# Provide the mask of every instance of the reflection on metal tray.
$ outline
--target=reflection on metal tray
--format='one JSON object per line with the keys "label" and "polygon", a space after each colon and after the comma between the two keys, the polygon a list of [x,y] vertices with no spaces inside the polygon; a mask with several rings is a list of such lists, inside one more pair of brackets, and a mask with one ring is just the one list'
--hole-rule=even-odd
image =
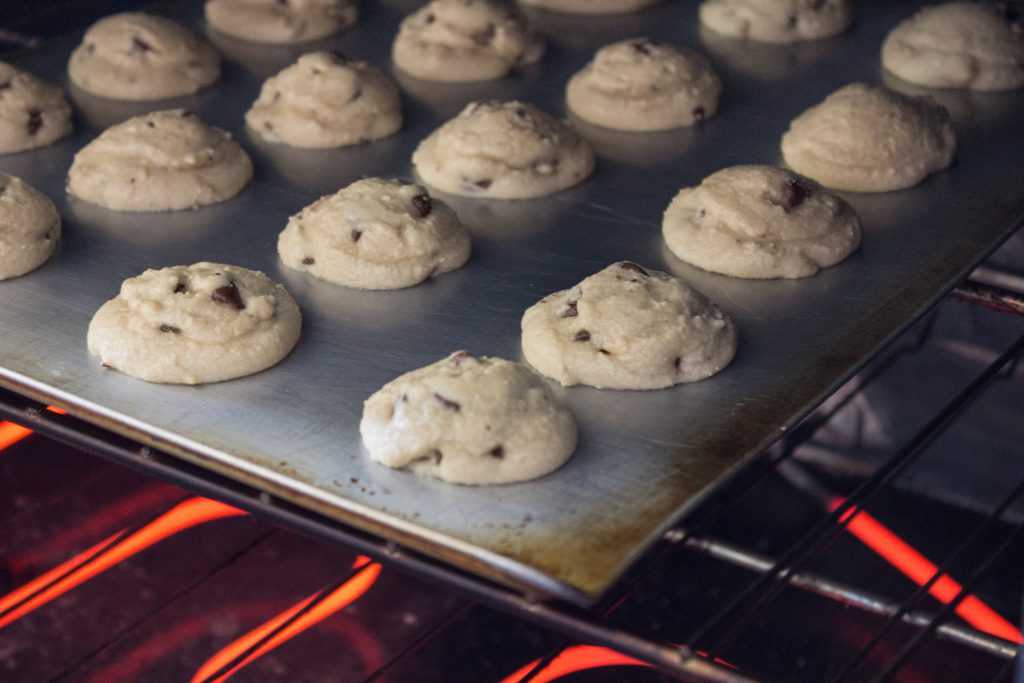
{"label": "reflection on metal tray", "polygon": [[[226,58],[223,82],[195,96],[152,105],[110,103],[71,90],[77,113],[75,137],[47,149],[0,157],[0,170],[21,176],[54,198],[66,222],[65,238],[53,260],[34,274],[0,283],[0,383],[22,393],[61,404],[79,416],[306,507],[511,586],[586,603],[608,588],[647,545],[715,484],[774,440],[1008,236],[1024,217],[1024,94],[936,93],[952,111],[960,143],[955,166],[911,190],[879,195],[847,195],[866,225],[863,247],[849,261],[804,281],[743,281],[704,272],[675,260],[661,245],[660,214],[678,189],[732,163],[779,163],[778,141],[791,118],[849,81],[882,82],[877,50],[887,29],[914,10],[914,3],[863,2],[853,32],[833,40],[793,47],[744,45],[707,36],[696,27],[696,3],[667,2],[633,16],[573,20],[547,13],[533,14],[551,41],[543,63],[499,82],[463,86],[427,84],[395,74],[404,91],[406,125],[397,136],[357,148],[303,152],[264,144],[246,132],[241,117],[264,79],[304,51],[328,46],[390,69],[388,47],[399,18],[417,2],[366,2],[359,26],[346,34],[298,48],[255,46],[210,35]],[[563,469],[534,483],[479,488],[452,486],[370,464],[361,450],[357,428],[363,399],[394,376],[438,359],[455,349],[519,359],[519,319],[525,307],[621,258],[674,273],[717,301],[738,323],[741,350],[728,370],[706,381],[656,392],[600,391],[582,387],[559,391],[579,420],[581,439],[577,455]],[[332,286],[280,266],[275,241],[289,216],[313,200],[368,174],[410,178],[409,157],[417,142],[472,98],[521,98],[562,114],[562,86],[601,44],[639,35],[695,46],[708,54],[726,84],[720,113],[698,128],[650,135],[620,134],[580,125],[600,154],[593,179],[548,199],[506,202],[447,197],[474,236],[474,253],[467,267],[410,290],[371,293]],[[224,261],[262,270],[286,285],[305,311],[303,337],[290,357],[270,371],[236,381],[200,387],[157,386],[103,370],[84,348],[87,325],[94,309],[117,292],[120,281],[145,269],[201,260]],[[64,196],[64,177],[74,152],[110,124],[153,107],[191,107],[208,122],[232,130],[256,160],[256,180],[234,200],[198,210],[154,215],[113,213]],[[67,87],[64,63],[78,35],[9,59]],[[202,27],[200,5],[153,5],[152,10]]]}

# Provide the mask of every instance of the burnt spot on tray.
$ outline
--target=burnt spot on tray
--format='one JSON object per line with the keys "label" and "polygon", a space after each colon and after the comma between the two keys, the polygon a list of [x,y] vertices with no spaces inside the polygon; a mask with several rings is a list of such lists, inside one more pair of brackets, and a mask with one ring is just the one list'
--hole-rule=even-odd
{"label": "burnt spot on tray", "polygon": [[221,304],[229,305],[238,310],[243,310],[245,306],[240,293],[235,283],[231,281],[228,285],[220,287],[214,290],[211,296],[214,301]]}
{"label": "burnt spot on tray", "polygon": [[461,412],[461,405],[457,402],[449,399],[435,392],[433,395],[434,399],[445,409],[457,412]]}
{"label": "burnt spot on tray", "polygon": [[170,325],[166,324],[162,324],[159,328],[160,332],[165,333],[169,333],[177,335],[181,335],[181,329],[175,326]]}
{"label": "burnt spot on tray", "polygon": [[503,459],[505,455],[505,451],[502,445],[497,445],[488,452],[489,455],[497,459]]}
{"label": "burnt spot on tray", "polygon": [[353,229],[350,234],[353,241],[357,243],[360,239],[363,233],[362,231],[357,229]]}
{"label": "burnt spot on tray", "polygon": [[301,263],[304,265],[313,265],[315,264],[315,260],[313,257],[309,257],[307,256],[302,259]]}
{"label": "burnt spot on tray", "polygon": [[570,301],[567,303],[567,307],[559,316],[563,318],[578,317],[578,301]]}
{"label": "burnt spot on tray", "polygon": [[585,342],[590,341],[591,337],[590,333],[586,330],[581,330],[576,332],[573,339],[577,342]]}
{"label": "burnt spot on tray", "polygon": [[789,180],[784,184],[782,189],[784,202],[787,209],[791,209],[797,207],[813,194],[812,189],[796,180]]}
{"label": "burnt spot on tray", "polygon": [[28,109],[28,118],[26,126],[27,128],[27,132],[31,135],[35,135],[40,130],[43,125],[43,121],[41,111],[37,109]]}
{"label": "burnt spot on tray", "polygon": [[432,202],[430,196],[423,194],[425,195],[418,195],[413,197],[411,201],[414,207],[421,218],[429,215],[432,209]]}

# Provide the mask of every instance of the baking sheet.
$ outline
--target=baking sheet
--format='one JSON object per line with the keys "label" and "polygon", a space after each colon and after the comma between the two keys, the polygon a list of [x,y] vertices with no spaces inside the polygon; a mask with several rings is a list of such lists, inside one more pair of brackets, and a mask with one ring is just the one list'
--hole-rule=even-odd
{"label": "baking sheet", "polygon": [[[790,119],[843,85],[859,80],[912,90],[883,76],[876,53],[887,30],[923,3],[858,2],[855,29],[839,38],[801,46],[758,46],[713,37],[696,27],[697,2],[667,2],[636,15],[572,19],[552,13],[531,12],[549,38],[549,53],[537,67],[493,83],[454,85],[423,83],[393,72],[387,52],[398,21],[419,2],[364,2],[358,27],[346,34],[296,48],[257,46],[209,34],[226,58],[222,82],[194,96],[152,104],[113,104],[71,89],[76,111],[76,134],[55,146],[0,158],[0,170],[22,177],[54,199],[65,221],[63,241],[50,263],[30,275],[0,283],[0,385],[62,405],[79,416],[314,510],[521,590],[586,603],[603,593],[640,553],[715,484],[784,432],[1018,227],[1024,215],[1024,93],[937,93],[953,114],[960,145],[954,167],[911,190],[879,195],[844,195],[862,216],[864,245],[851,259],[808,280],[742,281],[701,271],[677,260],[661,245],[660,215],[678,189],[730,164],[782,163],[777,144]],[[621,258],[673,273],[714,299],[734,318],[741,336],[734,364],[710,380],[656,392],[601,391],[580,387],[558,391],[580,422],[580,445],[574,458],[558,472],[535,482],[486,488],[452,486],[374,465],[362,453],[357,428],[363,399],[393,377],[459,349],[520,360],[519,320],[524,308]],[[283,267],[275,256],[276,237],[289,217],[314,200],[364,176],[412,177],[410,155],[417,142],[474,98],[520,98],[562,115],[562,86],[603,43],[642,35],[695,47],[709,56],[725,85],[720,113],[698,128],[648,135],[617,133],[579,124],[598,150],[598,171],[586,183],[546,199],[505,202],[441,196],[455,208],[475,239],[468,266],[424,285],[396,292],[364,292],[329,285]],[[278,367],[248,378],[200,387],[151,385],[101,368],[84,346],[91,313],[117,293],[121,281],[147,268],[220,260],[264,271],[287,287],[304,311],[303,335],[295,351]],[[107,126],[146,110],[189,107],[210,123],[232,131],[255,159],[255,181],[232,201],[198,210],[160,214],[114,213],[65,196],[64,179],[74,153]],[[261,81],[310,49],[334,48],[389,69],[402,88],[406,123],[399,135],[358,148],[303,152],[266,144],[246,132],[241,115],[255,98]],[[81,34],[4,58],[68,88],[64,63]],[[200,3],[166,3],[148,7],[204,31]]]}

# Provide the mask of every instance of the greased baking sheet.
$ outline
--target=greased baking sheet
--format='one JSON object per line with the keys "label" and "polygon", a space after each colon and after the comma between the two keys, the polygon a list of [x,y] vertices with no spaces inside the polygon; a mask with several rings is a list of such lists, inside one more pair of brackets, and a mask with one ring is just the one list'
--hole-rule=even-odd
{"label": "greased baking sheet", "polygon": [[[862,249],[841,265],[799,281],[744,281],[705,272],[676,260],[661,244],[660,216],[676,191],[723,167],[740,163],[782,163],[777,144],[790,119],[843,85],[858,80],[909,90],[884,76],[876,56],[886,31],[922,3],[859,2],[854,30],[836,39],[792,47],[752,45],[714,38],[696,27],[697,2],[671,0],[640,14],[594,19],[533,12],[550,42],[540,65],[494,83],[450,85],[421,82],[394,72],[387,53],[398,21],[419,2],[363,2],[360,24],[344,35],[294,48],[251,45],[207,33],[225,56],[223,80],[198,95],[154,104],[112,104],[71,89],[76,111],[75,137],[46,149],[0,157],[0,170],[20,176],[54,199],[64,219],[64,239],[50,263],[30,275],[0,283],[0,385],[63,405],[77,415],[338,520],[384,536],[454,565],[525,590],[585,603],[602,593],[644,549],[715,484],[786,430],[1018,227],[1024,215],[1024,94],[936,93],[952,112],[960,143],[954,166],[912,190],[878,195],[844,194],[863,218]],[[673,273],[714,299],[733,317],[741,334],[738,355],[723,373],[702,382],[654,392],[602,391],[582,387],[557,390],[579,420],[580,442],[574,458],[558,472],[534,482],[477,488],[450,485],[372,464],[360,447],[358,424],[363,400],[388,380],[459,349],[520,360],[519,321],[524,308],[621,258]],[[706,53],[725,82],[720,113],[697,128],[650,135],[622,134],[579,125],[598,150],[598,168],[590,181],[546,199],[494,201],[447,197],[473,236],[473,255],[466,267],[422,285],[396,292],[359,291],[330,285],[280,265],[275,242],[288,217],[315,199],[364,176],[413,177],[409,158],[417,142],[474,98],[524,99],[563,115],[563,84],[604,43],[643,35],[694,47]],[[284,363],[252,377],[200,387],[153,385],[104,369],[86,352],[85,335],[92,312],[117,293],[121,281],[146,269],[205,260],[223,261],[261,270],[285,284],[304,310],[303,335]],[[255,159],[256,178],[238,197],[200,210],[155,214],[116,213],[69,198],[63,185],[73,154],[107,126],[139,112],[183,105],[234,134]],[[246,132],[241,115],[257,95],[261,81],[310,49],[333,48],[391,71],[403,90],[405,126],[395,137],[350,149],[301,151],[265,144]],[[5,59],[69,88],[63,66],[80,34]],[[204,30],[200,3],[151,5],[149,9]]]}

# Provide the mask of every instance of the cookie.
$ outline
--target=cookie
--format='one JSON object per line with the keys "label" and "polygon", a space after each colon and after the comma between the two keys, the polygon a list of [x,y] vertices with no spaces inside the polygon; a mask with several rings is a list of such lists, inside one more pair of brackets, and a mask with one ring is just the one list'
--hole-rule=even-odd
{"label": "cookie", "polygon": [[574,128],[531,105],[518,102],[472,102],[457,116],[443,125],[420,143],[413,155],[413,164],[420,177],[430,186],[451,194],[502,199],[517,199],[545,196],[579,183],[593,173],[594,151]]}
{"label": "cookie", "polygon": [[717,110],[722,83],[705,58],[694,51],[642,39],[634,39],[602,47],[586,67],[572,77],[567,86],[567,102],[571,111],[588,122],[608,128],[630,131],[658,131],[694,125],[713,115]]}
{"label": "cookie", "polygon": [[220,77],[220,58],[212,46],[182,26],[171,20],[138,12],[126,12],[105,17],[91,26],[85,34],[82,43],[71,54],[68,69],[71,80],[76,86],[93,95],[114,100],[151,101],[191,94],[215,82]]}
{"label": "cookie", "polygon": [[355,144],[388,136],[399,130],[402,124],[401,103],[397,87],[380,69],[361,61],[348,61],[337,52],[315,52],[301,56],[296,63],[270,78],[263,84],[259,97],[245,115],[246,124],[266,141],[304,148],[329,148]]}
{"label": "cookie", "polygon": [[278,252],[284,264],[333,283],[361,289],[396,289],[415,285],[427,279],[459,268],[467,261],[470,253],[470,238],[452,209],[438,199],[430,197],[425,188],[416,185],[372,178],[358,181],[332,195],[323,197],[291,218],[278,240]]}
{"label": "cookie", "polygon": [[706,270],[742,278],[803,278],[841,261],[858,248],[862,231],[858,216],[848,204],[813,181],[783,169],[751,165],[727,168],[706,177],[699,186],[682,189],[667,208],[662,225],[663,236],[669,248],[678,258]]}
{"label": "cookie", "polygon": [[298,340],[301,324],[301,314],[297,305],[285,289],[262,273],[237,266],[204,262],[191,265],[148,270],[123,282],[119,295],[104,304],[93,317],[88,328],[88,350],[107,367],[150,382],[182,384],[201,384],[242,377],[271,367],[287,356]]}
{"label": "cookie", "polygon": [[392,48],[392,61],[401,70],[420,79],[453,82],[480,81],[500,78],[513,69],[538,62],[544,53],[544,40],[505,4],[497,0],[434,0],[403,20]]}
{"label": "cookie", "polygon": [[45,82],[4,62],[0,62],[0,154],[18,152],[49,145],[71,134],[71,109],[61,89]]}
{"label": "cookie", "polygon": [[250,180],[253,170],[250,158],[227,132],[204,124],[194,113],[179,109],[157,112],[135,117],[109,128],[75,155],[68,177],[68,191],[83,200],[118,211],[160,211],[192,208],[225,200],[237,194]]}
{"label": "cookie", "polygon": [[913,98],[864,84],[851,84],[829,95],[825,100],[794,119],[782,139],[781,147],[786,163],[796,172],[809,177],[830,188],[860,192],[884,192],[915,186],[931,173],[948,167],[952,162],[956,146],[956,137],[947,111],[925,98]]}
{"label": "cookie", "polygon": [[731,320],[711,301],[675,277],[625,261],[612,265],[582,281],[572,288],[551,294],[527,310],[522,319],[522,348],[525,359],[538,371],[566,386],[584,384],[600,388],[623,389],[657,389],[706,378],[722,370],[735,355],[737,340],[736,330]]}
{"label": "cookie", "polygon": [[732,38],[745,39],[761,42],[783,44],[822,39],[844,32],[852,22],[852,0],[706,0],[700,5],[699,16],[701,24],[712,31]]}
{"label": "cookie", "polygon": [[369,456],[378,463],[455,483],[470,485],[510,483],[538,478],[556,469],[569,459],[576,446],[577,432],[572,414],[558,402],[547,384],[529,368],[503,359],[473,356],[461,350],[440,361],[405,374],[386,384],[365,402],[359,431]]}
{"label": "cookie", "polygon": [[634,12],[654,4],[661,0],[521,0],[521,4],[569,14],[613,14]]}
{"label": "cookie", "polygon": [[326,37],[352,26],[358,18],[358,8],[355,0],[208,0],[204,8],[206,20],[216,31],[244,40],[262,43],[289,44],[311,41]]}
{"label": "cookie", "polygon": [[1024,28],[1017,17],[999,5],[973,2],[950,2],[942,5],[926,7],[899,25],[888,34],[882,48],[882,65],[890,72],[908,82],[932,88],[957,88],[990,91],[1018,89],[1024,84]]}
{"label": "cookie", "polygon": [[61,233],[61,220],[53,202],[47,197],[17,177],[0,173],[0,281],[25,274],[39,267],[49,258],[55,249]]}

